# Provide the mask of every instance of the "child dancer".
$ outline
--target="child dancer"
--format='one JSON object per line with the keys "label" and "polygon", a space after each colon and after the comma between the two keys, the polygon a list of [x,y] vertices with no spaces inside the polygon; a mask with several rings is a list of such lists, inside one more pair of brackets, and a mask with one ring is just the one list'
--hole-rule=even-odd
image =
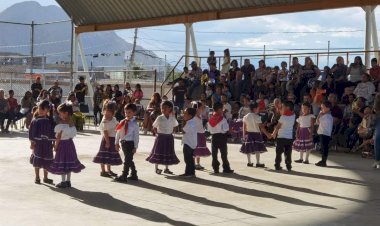
{"label": "child dancer", "polygon": [[71,119],[73,112],[72,106],[68,103],[64,103],[58,106],[58,110],[60,121],[55,127],[54,131],[56,134],[56,139],[54,149],[56,153],[53,163],[50,167],[49,171],[54,174],[62,175],[62,181],[56,185],[59,188],[71,188],[71,172],[78,173],[86,167],[81,164],[77,157],[76,149],[74,143],[72,139],[76,136],[77,131],[75,125]]}
{"label": "child dancer", "polygon": [[265,128],[264,124],[262,124],[262,120],[260,115],[258,115],[259,109],[258,103],[254,103],[250,105],[251,113],[248,113],[243,119],[243,137],[246,137],[244,142],[241,148],[241,152],[247,155],[248,160],[247,167],[253,167],[253,163],[251,161],[251,154],[256,154],[256,167],[261,167],[261,168],[265,167],[265,164],[260,163],[260,154],[266,152],[267,152],[262,135],[260,131],[262,131],[266,136],[270,138],[271,136]]}
{"label": "child dancer", "polygon": [[[297,124],[296,139],[293,143],[293,149],[296,151],[300,152],[300,158],[299,160],[295,160],[296,163],[300,163],[309,164],[309,156],[310,152],[314,150],[313,136],[313,132],[315,120],[315,116],[311,113],[311,105],[308,103],[303,103],[301,108],[302,112],[302,116],[301,116],[296,120]],[[303,154],[306,153],[305,162],[303,159]]]}
{"label": "child dancer", "polygon": [[157,135],[154,145],[152,149],[151,153],[146,160],[151,163],[155,164],[155,171],[157,174],[161,174],[162,170],[158,168],[158,165],[161,164],[166,166],[164,172],[164,173],[169,174],[174,174],[169,169],[168,165],[174,165],[180,162],[175,153],[174,146],[174,138],[172,134],[174,130],[178,125],[177,121],[173,115],[173,104],[168,101],[164,101],[161,105],[161,110],[162,114],[154,121],[153,126],[154,130]]}
{"label": "child dancer", "polygon": [[49,101],[45,100],[38,103],[38,108],[36,113],[36,117],[31,121],[29,132],[29,139],[31,143],[32,154],[30,160],[31,163],[35,169],[35,183],[40,185],[40,168],[44,168],[44,174],[43,183],[53,184],[53,180],[49,179],[47,170],[53,162],[53,148],[54,136],[53,123],[48,117],[48,113],[50,110],[50,106]]}
{"label": "child dancer", "polygon": [[99,150],[96,156],[94,157],[93,162],[101,164],[101,171],[100,176],[105,177],[118,176],[111,171],[111,165],[121,165],[122,161],[120,155],[115,147],[115,143],[116,127],[119,124],[115,117],[116,107],[116,103],[111,101],[107,101],[104,105],[102,114],[103,116],[102,120],[99,126],[100,132],[101,130],[102,139]]}
{"label": "child dancer", "polygon": [[321,111],[318,116],[316,121],[319,126],[318,127],[317,133],[319,137],[319,141],[321,146],[322,152],[322,160],[315,164],[316,166],[325,167],[327,166],[326,162],[327,160],[329,149],[329,143],[330,143],[333,126],[333,118],[331,114],[331,110],[332,106],[331,102],[327,101],[326,101],[322,103],[321,107]]}
{"label": "child dancer", "polygon": [[218,150],[220,150],[223,164],[223,173],[232,173],[235,171],[230,168],[230,166],[227,155],[228,155],[227,148],[227,133],[229,130],[229,126],[227,121],[223,115],[223,103],[215,103],[213,107],[214,113],[209,120],[208,127],[209,132],[212,134],[212,165],[215,174],[219,173],[219,166],[220,164],[218,160]]}
{"label": "child dancer", "polygon": [[195,121],[195,117],[197,112],[196,109],[192,108],[186,108],[184,114],[184,120],[186,121],[186,125],[184,126],[183,131],[184,132],[182,141],[183,147],[184,160],[186,164],[185,173],[179,176],[186,177],[195,177],[194,151],[197,146],[197,122]]}
{"label": "child dancer", "polygon": [[[124,167],[122,175],[116,178],[115,181],[120,182],[127,182],[127,179],[137,181],[138,179],[137,172],[133,161],[133,157],[137,150],[139,141],[139,127],[135,118],[137,110],[137,106],[134,104],[129,104],[124,107],[124,110],[126,117],[116,128],[117,133],[116,134],[116,141],[115,139],[116,148],[119,152],[120,147],[119,142],[121,143],[121,147],[123,151],[125,158],[124,163]],[[130,168],[131,170],[131,175],[132,176],[128,177]]]}
{"label": "child dancer", "polygon": [[202,115],[205,109],[205,106],[200,102],[195,102],[192,107],[196,109],[196,115],[194,119],[196,123],[197,139],[197,145],[194,151],[194,155],[196,162],[195,169],[198,170],[202,170],[205,168],[204,167],[200,165],[200,157],[207,157],[211,155],[211,153],[207,147],[206,142],[205,130],[203,126]]}
{"label": "child dancer", "polygon": [[273,139],[277,136],[276,156],[275,163],[275,170],[282,170],[281,163],[282,157],[283,152],[285,156],[285,162],[287,170],[291,171],[292,166],[291,165],[292,160],[291,156],[292,152],[293,134],[295,120],[294,105],[292,101],[286,101],[282,107],[283,112],[273,133],[272,134]]}

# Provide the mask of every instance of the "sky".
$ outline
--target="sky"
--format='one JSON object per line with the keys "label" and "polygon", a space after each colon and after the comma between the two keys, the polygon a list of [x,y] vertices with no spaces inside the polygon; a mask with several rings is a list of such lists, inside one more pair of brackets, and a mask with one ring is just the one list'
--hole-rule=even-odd
{"label": "sky", "polygon": [[[365,14],[361,8],[347,8],[340,9],[308,12],[287,14],[264,16],[196,23],[192,26],[194,27],[198,51],[200,56],[207,56],[209,50],[214,50],[217,56],[222,56],[224,48],[230,48],[231,55],[256,55],[263,53],[265,44],[266,53],[292,52],[296,52],[296,49],[305,49],[301,52],[313,52],[327,50],[329,40],[331,51],[338,48],[363,48],[364,44]],[[152,50],[159,56],[167,59],[167,62],[173,64],[184,54],[185,44],[185,28],[183,24],[166,26],[143,28],[139,29],[137,43],[146,49]],[[133,40],[133,29],[115,31],[120,36],[132,44]],[[0,11],[22,0],[0,0]],[[37,0],[42,5],[59,5],[53,0]],[[377,24],[380,24],[380,10],[375,10]],[[276,64],[287,58],[272,59]],[[257,58],[253,57],[250,59],[259,61],[259,55]],[[287,49],[280,52],[279,49]],[[329,63],[332,64],[334,60]]]}

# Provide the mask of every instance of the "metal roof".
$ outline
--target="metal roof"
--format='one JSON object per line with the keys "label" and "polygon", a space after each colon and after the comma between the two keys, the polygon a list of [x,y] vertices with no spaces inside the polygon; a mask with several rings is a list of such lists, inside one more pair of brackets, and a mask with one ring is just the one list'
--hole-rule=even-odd
{"label": "metal roof", "polygon": [[215,20],[274,14],[316,10],[372,5],[376,5],[380,4],[380,0],[56,0],[59,5],[64,9],[77,27],[76,33],[109,30],[164,25],[182,23],[191,23],[203,21]]}

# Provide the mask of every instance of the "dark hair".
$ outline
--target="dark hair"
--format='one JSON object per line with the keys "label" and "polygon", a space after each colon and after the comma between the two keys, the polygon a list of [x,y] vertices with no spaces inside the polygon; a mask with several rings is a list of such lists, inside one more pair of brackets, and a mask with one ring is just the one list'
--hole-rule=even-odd
{"label": "dark hair", "polygon": [[197,109],[203,106],[202,102],[198,101],[192,103],[192,108]]}
{"label": "dark hair", "polygon": [[332,107],[332,103],[328,101],[325,101],[322,103],[326,108],[331,109]]}
{"label": "dark hair", "polygon": [[63,103],[59,105],[57,109],[58,112],[68,112],[70,116],[73,114],[73,109],[71,104],[65,103]]}
{"label": "dark hair", "polygon": [[44,100],[39,102],[38,101],[37,105],[39,109],[50,109],[50,104],[48,100]]}
{"label": "dark hair", "polygon": [[188,70],[188,67],[186,66],[182,69],[184,70]]}
{"label": "dark hair", "polygon": [[135,105],[136,104],[131,103],[127,104],[124,108],[124,110],[130,110],[134,112],[137,112],[137,106]]}
{"label": "dark hair", "polygon": [[298,57],[293,57],[292,60],[298,60]]}
{"label": "dark hair", "polygon": [[377,64],[377,58],[373,58],[372,57],[371,62],[376,62]]}
{"label": "dark hair", "polygon": [[167,106],[168,108],[173,109],[173,107],[174,107],[172,102],[168,101],[164,101],[161,105],[163,106]]}
{"label": "dark hair", "polygon": [[311,104],[307,102],[303,103],[302,106],[304,106],[310,109],[312,108]]}
{"label": "dark hair", "polygon": [[141,89],[141,85],[140,84],[136,84],[135,87],[139,89]]}
{"label": "dark hair", "polygon": [[117,106],[115,102],[114,101],[106,100],[106,101],[103,106],[103,111],[107,111],[105,110],[111,111],[114,115],[117,109]]}
{"label": "dark hair", "polygon": [[254,102],[256,103],[251,103],[249,106],[250,110],[252,111],[257,108],[258,108],[258,103]]}
{"label": "dark hair", "polygon": [[14,94],[14,90],[9,90],[8,94],[9,93],[10,94]]}
{"label": "dark hair", "polygon": [[185,110],[188,114],[192,116],[192,119],[196,114],[196,109],[194,108],[186,108]]}
{"label": "dark hair", "polygon": [[370,79],[371,78],[369,74],[367,73],[365,73],[361,74],[367,77],[367,79]]}
{"label": "dark hair", "polygon": [[223,104],[218,102],[213,105],[213,109],[215,112],[221,109],[223,109]]}
{"label": "dark hair", "polygon": [[292,111],[294,111],[294,103],[290,101],[286,101],[283,103],[285,107],[287,107]]}

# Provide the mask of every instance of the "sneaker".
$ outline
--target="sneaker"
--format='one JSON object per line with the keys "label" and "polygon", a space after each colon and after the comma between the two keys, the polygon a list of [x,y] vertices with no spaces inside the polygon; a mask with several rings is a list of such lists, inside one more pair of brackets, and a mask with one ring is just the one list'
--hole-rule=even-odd
{"label": "sneaker", "polygon": [[173,175],[174,173],[168,169],[164,169],[166,170],[162,171],[166,174],[168,174]]}
{"label": "sneaker", "polygon": [[53,180],[48,178],[44,178],[43,181],[44,183],[49,184],[53,184]]}
{"label": "sneaker", "polygon": [[[55,186],[58,188],[67,188],[68,186],[67,182],[61,182]],[[70,185],[71,187],[71,184]]]}
{"label": "sneaker", "polygon": [[320,161],[314,165],[321,167],[326,167],[327,166],[325,162],[321,161]]}
{"label": "sneaker", "polygon": [[376,161],[372,164],[372,168],[376,168],[374,169],[379,168],[379,164],[380,164],[378,161]]}
{"label": "sneaker", "polygon": [[304,163],[302,164],[309,164],[309,161],[307,160],[302,162]]}
{"label": "sneaker", "polygon": [[253,163],[247,163],[247,167],[253,167]]}
{"label": "sneaker", "polygon": [[227,170],[223,170],[223,173],[234,173],[234,170],[229,169]]}
{"label": "sneaker", "polygon": [[123,175],[122,175],[118,177],[117,177],[113,180],[114,182],[127,183],[127,177]]}
{"label": "sneaker", "polygon": [[298,159],[300,160],[296,160],[293,162],[299,163],[303,163],[303,159]]}
{"label": "sneaker", "polygon": [[260,163],[256,164],[256,168],[265,168],[265,164],[258,164]]}
{"label": "sneaker", "polygon": [[138,181],[138,176],[130,176],[126,179],[131,180]]}
{"label": "sneaker", "polygon": [[112,176],[107,172],[101,172],[100,175],[102,177],[108,177],[108,178]]}

